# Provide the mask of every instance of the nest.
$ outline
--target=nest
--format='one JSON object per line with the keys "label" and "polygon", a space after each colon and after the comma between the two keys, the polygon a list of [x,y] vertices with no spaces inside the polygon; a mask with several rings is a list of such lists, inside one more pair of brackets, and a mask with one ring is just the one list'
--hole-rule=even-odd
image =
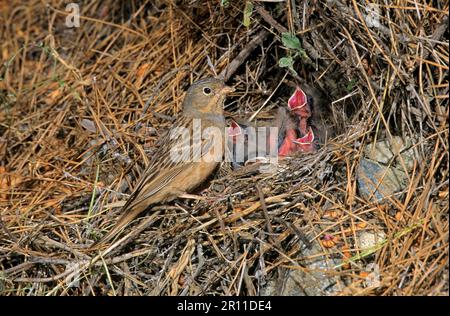
{"label": "nest", "polygon": [[[423,4],[400,1],[393,5],[333,0],[325,1],[255,2],[253,7],[234,1],[138,1],[120,2],[111,0],[79,5],[79,26],[73,27],[72,9],[59,1],[28,1],[26,5],[0,5],[0,213],[0,293],[7,295],[248,295],[272,294],[357,295],[440,295],[448,292],[448,113],[448,1]],[[198,78],[221,74],[238,90],[226,103],[227,115],[270,119],[274,109],[284,106],[295,85],[308,86],[318,90],[325,102],[315,108],[317,128],[330,131],[317,152],[283,159],[273,173],[261,173],[257,164],[234,170],[225,163],[199,193],[204,200],[182,200],[155,206],[128,226],[117,243],[110,244],[107,252],[89,252],[85,248],[111,228],[130,189],[150,157],[155,142],[179,112],[186,88]],[[367,144],[395,137],[414,139],[415,163],[407,175],[407,185],[383,203],[362,196],[358,188],[357,170]],[[285,33],[295,34],[302,44],[297,51],[282,41]],[[368,249],[361,245],[362,234],[372,234],[376,240]],[[291,279],[299,279],[304,289],[290,289]],[[292,58],[292,65],[281,64],[282,57]]]}

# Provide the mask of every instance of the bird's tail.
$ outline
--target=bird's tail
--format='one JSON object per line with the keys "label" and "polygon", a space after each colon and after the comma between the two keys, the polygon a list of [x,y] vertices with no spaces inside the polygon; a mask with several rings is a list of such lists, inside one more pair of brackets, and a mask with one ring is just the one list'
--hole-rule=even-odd
{"label": "bird's tail", "polygon": [[108,232],[98,241],[93,244],[89,249],[94,249],[102,247],[106,243],[115,237],[132,221],[143,211],[142,207],[137,206],[131,209],[123,209],[124,213],[120,217],[117,222],[112,229]]}

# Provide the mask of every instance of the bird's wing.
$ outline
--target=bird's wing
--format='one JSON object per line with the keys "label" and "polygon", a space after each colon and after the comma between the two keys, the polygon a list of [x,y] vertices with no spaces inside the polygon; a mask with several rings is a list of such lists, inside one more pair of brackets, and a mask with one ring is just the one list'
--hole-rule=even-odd
{"label": "bird's wing", "polygon": [[[162,140],[158,149],[154,154],[147,167],[140,178],[138,183],[123,208],[123,210],[133,209],[136,206],[144,202],[156,194],[182,172],[190,167],[194,163],[191,158],[198,157],[201,159],[210,151],[214,144],[214,137],[203,138],[199,146],[192,146],[191,142],[185,143],[170,138],[170,133],[166,133]],[[174,159],[171,155],[171,150],[178,152],[187,153],[189,156],[179,160]],[[183,126],[187,127],[189,119],[181,118],[171,127]]]}
{"label": "bird's wing", "polygon": [[157,193],[168,184],[182,172],[188,166],[182,165],[184,166],[173,167],[175,168],[161,170],[158,177],[151,179],[154,173],[148,174],[144,173],[141,178],[138,184],[122,209],[126,211],[134,208],[139,205],[143,203]]}

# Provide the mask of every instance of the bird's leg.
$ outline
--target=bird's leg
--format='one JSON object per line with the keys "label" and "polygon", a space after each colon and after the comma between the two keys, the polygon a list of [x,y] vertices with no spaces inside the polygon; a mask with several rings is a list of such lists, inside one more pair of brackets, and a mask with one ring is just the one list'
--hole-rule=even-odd
{"label": "bird's leg", "polygon": [[203,201],[208,199],[208,197],[203,197],[205,196],[191,194],[185,193],[182,194],[178,196],[179,198],[188,199],[201,200]]}
{"label": "bird's leg", "polygon": [[209,196],[204,196],[192,194],[185,193],[185,194],[180,195],[179,198],[189,199],[193,200],[206,201],[210,203],[211,203],[223,200],[227,198],[226,195],[220,194],[211,197]]}

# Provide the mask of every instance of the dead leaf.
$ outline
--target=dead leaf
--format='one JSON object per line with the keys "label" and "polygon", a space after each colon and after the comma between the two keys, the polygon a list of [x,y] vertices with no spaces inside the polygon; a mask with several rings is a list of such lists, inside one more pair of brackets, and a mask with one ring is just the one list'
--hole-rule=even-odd
{"label": "dead leaf", "polygon": [[140,66],[139,66],[136,72],[136,80],[135,85],[138,90],[141,86],[144,78],[146,76],[151,65],[147,63],[144,64]]}
{"label": "dead leaf", "polygon": [[7,197],[7,193],[5,193],[11,190],[11,189],[15,187],[22,182],[22,178],[21,176],[14,173],[9,173],[7,172],[5,167],[1,166],[0,167],[0,199],[6,199]]}

